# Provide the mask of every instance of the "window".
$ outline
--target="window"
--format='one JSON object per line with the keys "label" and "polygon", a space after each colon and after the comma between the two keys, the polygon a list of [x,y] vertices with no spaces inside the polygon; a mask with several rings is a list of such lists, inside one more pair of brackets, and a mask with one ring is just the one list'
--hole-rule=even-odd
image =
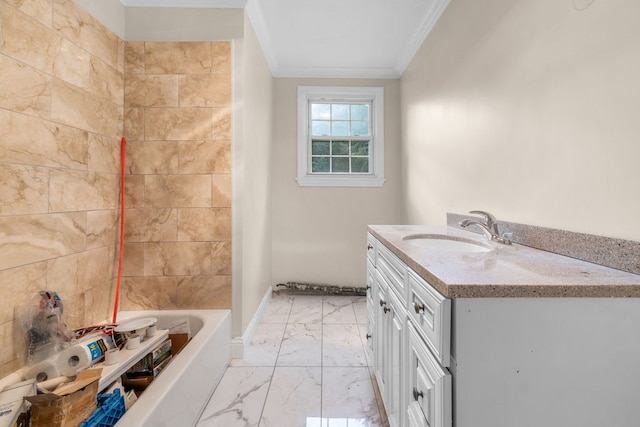
{"label": "window", "polygon": [[382,186],[384,182],[383,88],[373,87],[319,87],[299,86],[298,91],[298,170],[297,181],[300,186],[340,186],[367,187]]}

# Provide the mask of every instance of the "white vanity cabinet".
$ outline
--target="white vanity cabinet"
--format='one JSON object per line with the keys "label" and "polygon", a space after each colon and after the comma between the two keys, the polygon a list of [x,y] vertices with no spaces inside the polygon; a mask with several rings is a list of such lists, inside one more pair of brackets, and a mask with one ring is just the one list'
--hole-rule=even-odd
{"label": "white vanity cabinet", "polygon": [[373,247],[368,253],[375,253],[375,260],[368,260],[367,279],[375,278],[368,293],[368,305],[374,313],[368,329],[373,330],[372,347],[374,371],[388,418],[391,427],[421,426],[436,427],[451,427],[451,379],[449,373],[443,365],[448,366],[450,339],[450,301],[444,298],[384,246],[369,235],[368,245]]}

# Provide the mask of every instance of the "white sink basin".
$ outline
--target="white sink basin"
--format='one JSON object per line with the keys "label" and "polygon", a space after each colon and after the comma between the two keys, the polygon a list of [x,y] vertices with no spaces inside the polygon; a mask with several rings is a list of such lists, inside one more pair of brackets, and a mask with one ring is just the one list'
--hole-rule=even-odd
{"label": "white sink basin", "polygon": [[494,249],[490,245],[486,245],[469,239],[445,235],[433,234],[420,234],[416,235],[411,235],[403,238],[408,244],[425,249],[436,251],[461,252],[488,252]]}

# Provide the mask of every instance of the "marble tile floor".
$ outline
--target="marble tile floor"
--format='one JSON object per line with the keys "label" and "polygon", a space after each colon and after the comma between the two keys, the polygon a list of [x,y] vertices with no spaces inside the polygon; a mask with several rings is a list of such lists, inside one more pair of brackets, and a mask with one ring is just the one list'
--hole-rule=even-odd
{"label": "marble tile floor", "polygon": [[365,348],[367,315],[365,297],[353,296],[274,295],[260,324],[256,329],[252,343],[246,348],[244,359],[233,359],[199,421],[196,427],[375,427],[387,425],[383,410],[379,408]]}

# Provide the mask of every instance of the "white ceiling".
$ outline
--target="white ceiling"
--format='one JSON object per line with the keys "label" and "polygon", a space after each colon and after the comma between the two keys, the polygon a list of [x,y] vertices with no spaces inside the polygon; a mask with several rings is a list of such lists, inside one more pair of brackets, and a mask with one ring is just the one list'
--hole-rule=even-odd
{"label": "white ceiling", "polygon": [[400,76],[448,4],[450,0],[235,0],[120,0],[125,6],[138,7],[195,7],[218,8],[245,8],[255,30],[272,72],[277,77],[396,78]]}

